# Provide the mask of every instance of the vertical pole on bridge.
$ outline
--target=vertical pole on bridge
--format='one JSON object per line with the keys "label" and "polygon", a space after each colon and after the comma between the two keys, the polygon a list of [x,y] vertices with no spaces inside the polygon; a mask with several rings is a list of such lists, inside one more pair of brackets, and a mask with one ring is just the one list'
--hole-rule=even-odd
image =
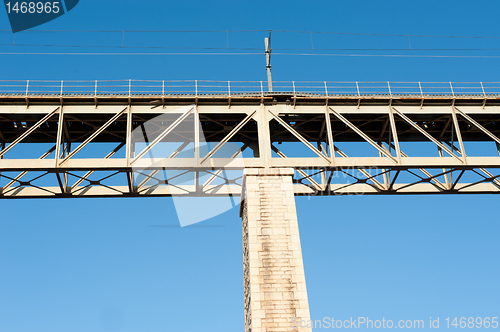
{"label": "vertical pole on bridge", "polygon": [[268,86],[268,91],[271,92],[273,91],[272,87],[271,68],[271,29],[269,32],[269,38],[265,38],[265,45],[266,65],[267,76]]}
{"label": "vertical pole on bridge", "polygon": [[250,168],[244,170],[244,180],[241,211],[243,235],[244,269],[245,327],[245,332],[269,332],[286,331],[311,332],[311,328],[302,328],[295,322],[310,321],[310,316],[301,249],[292,180],[294,170],[290,168]]}

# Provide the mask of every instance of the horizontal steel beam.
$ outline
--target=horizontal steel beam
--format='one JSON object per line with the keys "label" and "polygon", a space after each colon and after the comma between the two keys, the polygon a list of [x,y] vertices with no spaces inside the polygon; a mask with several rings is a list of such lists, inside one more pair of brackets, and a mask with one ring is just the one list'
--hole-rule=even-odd
{"label": "horizontal steel beam", "polygon": [[[102,171],[113,170],[128,172],[134,169],[154,169],[159,170],[163,169],[196,170],[202,171],[209,169],[241,169],[249,167],[265,167],[264,160],[260,158],[238,158],[213,158],[203,164],[201,164],[192,158],[160,158],[143,161],[139,160],[131,167],[124,158],[94,159],[70,159],[63,165],[56,167],[52,159],[0,159],[0,172],[9,171],[46,171],[53,172],[74,170],[79,171],[98,170]],[[320,158],[301,158],[289,157],[285,158],[272,158],[268,167],[287,167],[307,169],[323,168],[330,169],[348,169],[357,168],[361,169],[374,168],[392,168],[397,169],[420,168],[444,168],[469,169],[482,167],[487,168],[500,168],[500,157],[468,157],[468,164],[464,165],[452,157],[401,157],[401,163],[396,164],[384,157],[357,157],[337,158],[334,166]]]}
{"label": "horizontal steel beam", "polygon": [[[194,185],[188,186],[154,187],[135,193],[130,193],[127,185],[109,187],[94,186],[75,188],[69,193],[61,193],[59,186],[32,187],[27,186],[11,189],[7,192],[0,194],[0,199],[45,198],[70,198],[101,197],[184,197],[190,196],[197,197],[241,196],[241,185],[226,185],[211,191],[197,192]],[[345,184],[330,184],[323,191],[315,187],[303,184],[294,184],[294,191],[295,195],[322,196],[368,195],[410,195],[433,194],[500,194],[500,187],[494,181],[475,184],[471,183],[462,183],[457,185],[451,190],[441,190],[433,184],[425,182],[415,184],[407,183],[395,184],[391,190],[382,190],[367,183]]]}

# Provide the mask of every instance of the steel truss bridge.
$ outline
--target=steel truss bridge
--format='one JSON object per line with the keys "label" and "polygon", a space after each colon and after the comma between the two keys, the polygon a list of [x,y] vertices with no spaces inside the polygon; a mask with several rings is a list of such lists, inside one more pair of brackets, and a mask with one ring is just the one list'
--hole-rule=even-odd
{"label": "steel truss bridge", "polygon": [[[0,198],[129,197],[185,195],[201,196],[241,195],[243,168],[295,168],[294,191],[296,195],[404,194],[443,194],[500,193],[500,83],[281,82],[273,86],[282,92],[264,92],[261,82],[176,81],[40,82],[2,81],[0,85]],[[176,146],[170,153],[148,158],[161,145]],[[166,171],[179,173],[165,177],[159,175]],[[176,183],[175,178],[181,177],[193,179]],[[145,139],[144,127],[152,128]]]}

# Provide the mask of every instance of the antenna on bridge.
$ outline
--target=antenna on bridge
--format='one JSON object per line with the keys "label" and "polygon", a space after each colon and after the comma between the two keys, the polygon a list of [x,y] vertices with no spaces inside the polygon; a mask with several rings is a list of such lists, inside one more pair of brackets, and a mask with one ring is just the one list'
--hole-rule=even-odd
{"label": "antenna on bridge", "polygon": [[268,85],[268,91],[270,92],[274,91],[272,89],[271,67],[270,61],[271,55],[271,30],[269,30],[269,37],[265,39],[265,44],[266,64],[267,75]]}

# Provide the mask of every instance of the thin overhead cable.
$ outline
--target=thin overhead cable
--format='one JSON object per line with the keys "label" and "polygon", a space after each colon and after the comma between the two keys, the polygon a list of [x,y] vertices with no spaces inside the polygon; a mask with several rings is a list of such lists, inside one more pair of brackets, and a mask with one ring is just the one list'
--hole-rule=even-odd
{"label": "thin overhead cable", "polygon": [[[108,32],[121,34],[121,43],[116,43],[113,45],[89,45],[67,44],[41,43],[16,43],[15,33],[13,43],[2,43],[0,46],[11,47],[44,47],[67,48],[133,49],[138,50],[146,49],[169,50],[196,50],[215,51],[219,50],[238,51],[259,51],[263,49],[259,47],[230,47],[229,39],[229,32],[270,32],[270,30],[40,30],[34,29],[25,32],[92,32],[99,33]],[[366,33],[332,32],[302,31],[282,30],[275,30],[273,32],[310,34],[311,42],[311,47],[287,48],[273,48],[273,55],[277,51],[311,51],[315,52],[334,51],[364,51],[369,52],[386,51],[395,51],[399,52],[418,51],[426,52],[431,51],[442,51],[446,52],[453,51],[461,52],[466,51],[500,51],[500,48],[494,47],[483,47],[479,48],[467,47],[431,48],[427,47],[423,48],[411,48],[410,37],[447,38],[469,38],[498,39],[499,37],[467,36],[443,36],[421,35],[388,34]],[[176,46],[146,45],[141,46],[137,45],[124,45],[125,33],[224,33],[226,39],[225,43],[227,47]],[[408,48],[347,48],[338,47],[336,48],[315,48],[313,41],[313,34],[357,35],[370,36],[401,37],[408,38]],[[10,30],[0,29],[0,33]]]}
{"label": "thin overhead cable", "polygon": [[116,52],[0,52],[0,55],[85,55],[83,56],[92,55],[108,55],[115,56],[119,55],[144,56],[152,55],[150,56],[159,55],[262,55],[262,53],[254,53],[232,52],[194,52],[190,53],[180,52],[173,52],[169,53],[159,52],[146,52],[138,53],[122,52],[124,53]]}
{"label": "thin overhead cable", "polygon": [[342,54],[320,53],[273,53],[273,55],[282,55],[305,56],[327,56],[350,57],[394,57],[417,58],[500,58],[500,55],[422,55],[400,54]]}
{"label": "thin overhead cable", "polygon": [[500,37],[494,36],[470,36],[448,35],[424,35],[402,34],[392,34],[370,33],[363,33],[341,32],[329,32],[307,31],[280,30],[271,30],[274,32],[298,33],[311,34],[324,34],[347,35],[352,35],[371,36],[375,36],[398,37],[407,37],[430,38],[460,38],[483,39],[500,39]]}
{"label": "thin overhead cable", "polygon": [[124,46],[114,45],[73,45],[51,44],[0,44],[0,46],[8,46],[47,47],[73,48],[107,48],[130,49],[181,49],[204,50],[261,50],[261,48],[245,48],[223,47],[188,47],[166,46],[130,46],[122,45]]}
{"label": "thin overhead cable", "polygon": [[[150,33],[215,33],[238,32],[269,32],[269,30],[71,30],[57,29],[53,30],[41,29],[31,29],[22,32],[24,33],[37,32],[62,32],[97,33]],[[0,32],[11,32],[11,29],[0,29]]]}
{"label": "thin overhead cable", "polygon": [[[74,48],[86,49],[84,48],[102,49],[98,52],[63,52],[59,50],[55,52],[42,52],[38,51],[28,52],[0,52],[0,55],[130,55],[152,56],[157,55],[261,55],[263,49],[259,47],[230,47],[229,38],[229,32],[270,32],[270,30],[38,30],[34,29],[26,32],[95,32],[100,33],[104,32],[121,33],[121,45],[83,45],[43,43],[38,44],[30,43],[15,43],[15,39],[9,44],[5,43],[0,45],[12,50],[16,47],[31,47]],[[273,30],[274,32],[293,33],[306,33],[311,35],[311,48],[273,48],[273,55],[298,56],[326,56],[349,57],[401,57],[424,58],[496,58],[500,56],[492,54],[478,54],[474,55],[466,54],[408,54],[408,52],[451,52],[467,52],[474,51],[479,52],[500,51],[500,48],[493,47],[471,48],[464,47],[454,48],[411,48],[410,37],[447,38],[473,38],[496,39],[500,37],[466,36],[445,36],[390,34],[364,33],[334,32],[301,31],[283,30]],[[142,33],[176,33],[180,32],[195,33],[205,33],[209,32],[224,33],[226,38],[225,47],[177,46],[146,45],[142,46],[136,45],[124,45],[125,32]],[[361,35],[370,36],[408,37],[408,48],[314,48],[312,34]],[[336,52],[404,52],[404,54],[352,54],[338,53]],[[152,52],[138,51],[147,49],[156,50],[170,50],[173,52]],[[104,51],[104,49],[121,49],[125,52]],[[131,53],[125,50],[138,50]],[[1,32],[9,30],[0,30]]]}
{"label": "thin overhead cable", "polygon": [[[141,53],[119,52],[0,52],[0,55],[65,55],[88,56],[164,56],[187,55],[200,56],[215,55],[219,56],[224,55],[255,55],[262,56],[262,52],[186,52],[172,52],[168,53],[162,52],[139,52]],[[390,57],[413,58],[500,58],[500,55],[420,55],[398,54],[343,54],[321,53],[279,53],[272,53],[278,56],[321,56],[344,57]]]}
{"label": "thin overhead cable", "polygon": [[[221,32],[219,33],[238,32],[269,32],[269,29],[261,30],[103,30],[56,30],[32,29],[22,33],[39,32],[79,32],[102,33],[147,33],[214,33]],[[272,32],[293,33],[320,34],[349,35],[375,36],[398,37],[408,37],[431,38],[460,38],[483,39],[500,39],[498,36],[473,36],[451,35],[434,35],[412,34],[395,34],[373,33],[342,32],[312,31],[284,30],[271,30]],[[11,29],[0,29],[0,32],[11,32]]]}
{"label": "thin overhead cable", "polygon": [[[184,47],[170,46],[148,46],[104,45],[80,45],[58,44],[14,44],[0,43],[0,46],[40,47],[78,48],[106,48],[129,49],[150,49],[195,50],[262,50],[262,48],[250,47],[190,47],[182,46]],[[273,48],[274,51],[306,51],[310,50],[321,51],[500,51],[500,48]]]}

